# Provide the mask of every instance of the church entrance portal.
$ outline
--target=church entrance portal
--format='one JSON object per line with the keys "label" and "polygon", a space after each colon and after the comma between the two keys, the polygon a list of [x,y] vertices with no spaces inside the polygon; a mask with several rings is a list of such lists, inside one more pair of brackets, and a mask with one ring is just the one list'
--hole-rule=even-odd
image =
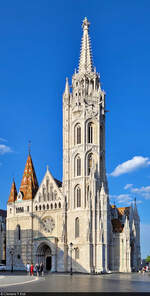
{"label": "church entrance portal", "polygon": [[52,267],[52,254],[51,250],[49,246],[43,243],[38,247],[37,251],[36,260],[37,263],[38,261],[39,265],[42,261],[44,265],[44,266],[48,272],[49,271],[50,271]]}

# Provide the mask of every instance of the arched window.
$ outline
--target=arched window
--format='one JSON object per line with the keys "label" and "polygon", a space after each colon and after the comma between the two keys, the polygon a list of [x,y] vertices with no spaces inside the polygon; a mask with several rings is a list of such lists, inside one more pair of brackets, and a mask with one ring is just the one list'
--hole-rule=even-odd
{"label": "arched window", "polygon": [[49,179],[47,177],[46,182],[46,191],[49,192]]}
{"label": "arched window", "polygon": [[93,156],[91,152],[88,156],[87,163],[87,175],[90,175],[91,170],[92,166],[92,158]]}
{"label": "arched window", "polygon": [[74,206],[75,208],[78,207],[76,208],[81,207],[81,190],[79,186],[77,186],[75,187],[74,198]]}
{"label": "arched window", "polygon": [[81,128],[78,124],[77,129],[77,144],[81,144]]}
{"label": "arched window", "polygon": [[47,211],[49,208],[49,204],[47,204]]}
{"label": "arched window", "polygon": [[57,204],[55,202],[55,210],[57,208]]}
{"label": "arched window", "polygon": [[12,212],[12,208],[10,208],[10,215]]}
{"label": "arched window", "polygon": [[36,212],[38,209],[37,205],[35,208]]}
{"label": "arched window", "polygon": [[39,210],[41,210],[41,204],[39,207]]}
{"label": "arched window", "polygon": [[41,202],[41,195],[39,193],[39,202]]}
{"label": "arched window", "polygon": [[61,203],[59,201],[59,208],[61,208]]}
{"label": "arched window", "polygon": [[43,201],[46,201],[46,190],[44,186],[43,187]]}
{"label": "arched window", "polygon": [[88,135],[87,139],[88,137],[88,143],[93,143],[94,133],[94,127],[92,122],[89,122],[88,125],[88,132],[87,130],[88,134]]}
{"label": "arched window", "polygon": [[50,200],[53,200],[53,184],[50,184]]}
{"label": "arched window", "polygon": [[79,123],[77,124],[76,125],[74,131],[74,144],[76,145],[77,144],[81,144],[81,127]]}
{"label": "arched window", "polygon": [[43,205],[43,210],[45,210],[45,205]]}
{"label": "arched window", "polygon": [[20,240],[21,238],[21,230],[20,225],[17,225],[17,240]]}
{"label": "arched window", "polygon": [[51,204],[51,209],[53,209],[53,204]]}
{"label": "arched window", "polygon": [[75,220],[75,238],[79,237],[79,219],[78,216]]}
{"label": "arched window", "polygon": [[77,176],[81,176],[81,159],[79,155],[76,155],[75,160],[75,165],[74,163],[75,167],[75,170],[74,175]]}
{"label": "arched window", "polygon": [[75,259],[79,259],[79,248],[77,248],[79,247],[75,248]]}
{"label": "arched window", "polygon": [[81,159],[78,155],[77,160],[77,176],[81,176]]}

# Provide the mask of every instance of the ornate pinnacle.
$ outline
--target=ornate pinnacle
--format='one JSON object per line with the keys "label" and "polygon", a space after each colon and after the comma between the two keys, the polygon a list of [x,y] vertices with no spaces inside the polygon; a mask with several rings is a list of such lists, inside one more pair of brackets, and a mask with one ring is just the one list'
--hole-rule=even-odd
{"label": "ornate pinnacle", "polygon": [[93,66],[91,50],[90,38],[88,33],[88,29],[90,24],[88,21],[86,17],[85,18],[82,25],[83,29],[83,35],[81,45],[80,59],[79,66],[79,72],[93,72]]}
{"label": "ornate pinnacle", "polygon": [[89,23],[87,17],[85,17],[85,19],[83,21],[82,25],[83,31],[85,30],[89,30],[88,29],[90,25],[90,21]]}

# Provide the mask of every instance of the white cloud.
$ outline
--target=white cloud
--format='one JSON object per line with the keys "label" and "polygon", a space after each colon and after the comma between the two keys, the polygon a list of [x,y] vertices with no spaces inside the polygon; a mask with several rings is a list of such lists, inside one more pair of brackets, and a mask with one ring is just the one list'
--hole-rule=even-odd
{"label": "white cloud", "polygon": [[150,165],[150,162],[148,157],[136,156],[133,157],[133,158],[127,161],[122,163],[123,164],[118,165],[110,175],[115,177],[119,176],[123,174],[129,173],[133,171],[139,169],[137,168],[145,167],[149,165]]}
{"label": "white cloud", "polygon": [[114,200],[119,203],[127,203],[128,204],[132,202],[133,200],[132,196],[129,194],[122,194],[118,195],[110,195],[110,199],[113,201]]}
{"label": "white cloud", "polygon": [[0,138],[0,141],[3,142],[7,142],[7,140],[3,138]]}
{"label": "white cloud", "polygon": [[135,194],[138,194],[145,198],[146,200],[149,199],[150,199],[150,186],[144,186],[146,187],[143,186],[139,188],[131,188],[131,192]]}
{"label": "white cloud", "polygon": [[0,155],[4,155],[4,154],[12,152],[11,148],[8,146],[0,144]]}
{"label": "white cloud", "polygon": [[126,184],[124,188],[125,190],[129,189],[134,185],[132,184]]}
{"label": "white cloud", "polygon": [[[115,200],[116,203],[130,205],[132,205],[130,204],[134,202],[134,197],[130,194],[121,194],[119,195],[110,195],[110,199],[113,204]],[[143,203],[141,202],[143,201],[139,200],[135,202],[137,203],[135,204],[138,204]]]}

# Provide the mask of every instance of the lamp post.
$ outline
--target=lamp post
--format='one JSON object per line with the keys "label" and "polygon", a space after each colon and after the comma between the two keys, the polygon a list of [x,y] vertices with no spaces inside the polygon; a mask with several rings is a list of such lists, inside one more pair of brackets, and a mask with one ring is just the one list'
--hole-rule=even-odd
{"label": "lamp post", "polygon": [[71,241],[70,246],[70,255],[71,259],[70,270],[70,275],[72,275],[72,251],[73,243]]}
{"label": "lamp post", "polygon": [[10,250],[11,260],[11,272],[13,272],[13,257],[14,253],[14,249],[13,246]]}

